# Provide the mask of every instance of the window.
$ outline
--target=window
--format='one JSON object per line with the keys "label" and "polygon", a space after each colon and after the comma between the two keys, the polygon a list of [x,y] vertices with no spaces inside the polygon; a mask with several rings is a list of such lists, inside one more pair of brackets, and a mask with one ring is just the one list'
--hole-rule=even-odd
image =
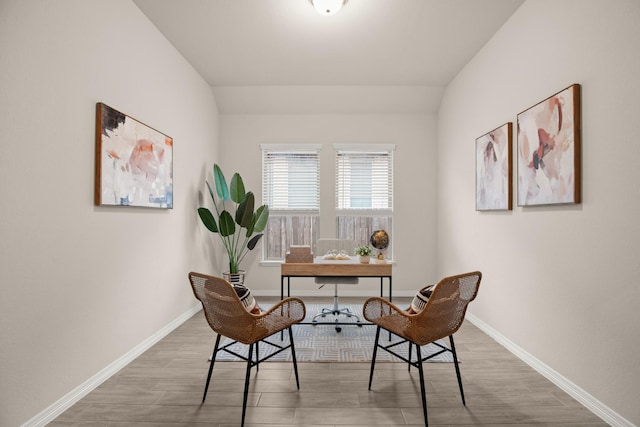
{"label": "window", "polygon": [[291,245],[307,245],[312,246],[319,236],[319,193],[319,145],[295,145],[291,144],[279,145],[261,145],[263,156],[263,203],[268,203],[270,214],[263,242],[263,261],[275,261],[284,260],[285,255]]}
{"label": "window", "polygon": [[[385,230],[390,236],[392,232],[393,208],[393,155],[394,145],[380,145],[365,144],[361,145],[335,145],[336,173],[336,221],[337,239],[353,239],[363,244],[369,244],[369,238],[375,230]],[[386,251],[386,258],[392,258],[392,249],[390,246]]]}

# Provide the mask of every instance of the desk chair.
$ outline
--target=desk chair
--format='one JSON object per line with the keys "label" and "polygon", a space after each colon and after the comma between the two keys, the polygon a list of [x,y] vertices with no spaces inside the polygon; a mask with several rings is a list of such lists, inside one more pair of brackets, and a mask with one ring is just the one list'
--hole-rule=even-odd
{"label": "desk chair", "polygon": [[[361,323],[360,317],[356,315],[347,307],[339,308],[338,285],[354,285],[359,283],[358,277],[315,277],[315,283],[320,285],[321,288],[328,284],[334,285],[333,308],[322,308],[320,312],[312,318],[312,323],[317,323],[319,318],[324,318],[329,315],[335,316],[335,323],[339,323],[339,316],[343,315],[349,318],[354,318],[357,324]],[[330,239],[322,238],[316,242],[316,247],[315,252],[317,256],[322,257],[330,251],[343,251],[353,258],[355,248],[358,246],[355,240]],[[341,327],[337,324],[335,327],[336,332],[341,332]]]}
{"label": "desk chair", "polygon": [[[434,288],[424,308],[419,313],[411,314],[393,304],[387,300],[379,297],[368,298],[365,302],[363,308],[364,318],[377,325],[369,382],[369,391],[371,388],[376,356],[378,348],[386,351],[409,364],[409,370],[412,366],[418,369],[419,373],[422,403],[425,426],[428,426],[426,397],[422,362],[435,356],[448,351],[452,353],[463,405],[466,405],[458,361],[453,338],[453,334],[457,331],[463,322],[468,304],[476,297],[482,275],[480,271],[443,278]],[[381,328],[386,330],[402,338],[399,342],[384,345],[379,342]],[[432,342],[441,349],[433,354],[423,358],[421,354],[421,347]],[[404,344],[409,344],[408,359],[394,352],[393,347]],[[450,348],[434,342],[445,337],[449,338]],[[416,360],[412,360],[412,347],[416,348]]]}
{"label": "desk chair", "polygon": [[[230,283],[224,279],[191,272],[189,278],[195,297],[201,301],[206,319],[209,325],[217,335],[211,360],[203,396],[202,403],[205,401],[216,357],[220,351],[225,351],[247,361],[241,425],[244,425],[250,375],[250,369],[255,366],[257,370],[260,363],[287,349],[291,350],[297,388],[299,389],[299,381],[293,336],[291,326],[303,320],[306,314],[305,306],[302,300],[292,297],[282,300],[265,312],[258,314],[248,312]],[[289,331],[290,345],[281,345],[265,340],[269,337],[286,329]],[[246,357],[227,349],[237,342],[250,346]],[[269,355],[260,359],[258,345],[262,342],[278,349]],[[231,338],[231,343],[220,346],[221,336]]]}

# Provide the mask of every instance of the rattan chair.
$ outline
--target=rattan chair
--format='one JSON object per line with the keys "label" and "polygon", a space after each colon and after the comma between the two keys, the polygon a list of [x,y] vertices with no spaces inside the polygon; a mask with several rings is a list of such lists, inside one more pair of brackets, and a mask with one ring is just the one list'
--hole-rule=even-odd
{"label": "rattan chair", "polygon": [[[299,382],[294,342],[291,326],[303,320],[306,314],[305,306],[302,300],[292,297],[282,300],[265,312],[258,314],[249,313],[244,307],[231,284],[223,279],[198,273],[190,272],[189,278],[194,294],[202,303],[206,319],[209,325],[217,334],[202,400],[204,404],[217,354],[222,351],[232,354],[247,362],[241,424],[244,425],[250,375],[251,368],[255,366],[257,371],[260,363],[287,349],[291,349],[292,358],[297,387],[299,390]],[[289,345],[270,342],[265,339],[286,329],[289,333]],[[260,358],[258,345],[262,342],[278,349],[266,357]],[[228,348],[237,342],[249,345],[247,357],[241,355]],[[229,338],[233,341],[220,347],[221,336]]]}
{"label": "rattan chair", "polygon": [[[453,334],[457,331],[463,322],[468,304],[476,298],[482,274],[478,271],[444,278],[436,285],[423,310],[415,314],[410,314],[387,300],[379,297],[373,297],[366,300],[363,307],[364,318],[378,326],[377,327],[369,381],[369,390],[371,390],[376,357],[378,347],[408,363],[410,370],[412,366],[417,368],[419,372],[421,395],[425,425],[428,426],[426,394],[424,384],[424,376],[422,362],[445,352],[451,352],[453,356],[462,402],[466,406],[458,361],[453,338]],[[402,340],[388,344],[381,344],[380,339],[380,332],[382,328],[402,338]],[[421,346],[432,343],[441,348],[436,353],[423,357],[421,353]],[[408,343],[408,359],[394,351],[394,347]],[[445,337],[449,337],[450,348],[435,342]],[[414,346],[416,351],[415,361],[412,358],[412,350]]]}

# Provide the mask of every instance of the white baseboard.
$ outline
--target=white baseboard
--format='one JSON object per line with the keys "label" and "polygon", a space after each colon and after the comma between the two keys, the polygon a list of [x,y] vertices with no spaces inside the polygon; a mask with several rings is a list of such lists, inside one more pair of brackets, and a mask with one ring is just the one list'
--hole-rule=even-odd
{"label": "white baseboard", "polygon": [[175,329],[201,310],[202,306],[198,303],[154,334],[142,342],[125,354],[100,371],[95,375],[51,405],[40,413],[22,425],[22,427],[37,427],[44,426],[49,423],[112,376],[169,334]]}
{"label": "white baseboard", "polygon": [[615,412],[600,401],[535,357],[502,335],[490,326],[475,316],[468,312],[465,317],[472,323],[516,356],[579,402],[597,416],[610,425],[616,427],[636,427],[634,424]]}

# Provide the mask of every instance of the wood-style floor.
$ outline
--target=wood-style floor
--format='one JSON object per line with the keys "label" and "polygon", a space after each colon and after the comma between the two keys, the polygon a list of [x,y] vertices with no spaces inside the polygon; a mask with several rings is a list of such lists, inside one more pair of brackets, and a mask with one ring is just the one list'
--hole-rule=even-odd
{"label": "wood-style floor", "polygon": [[[206,403],[201,402],[214,335],[200,312],[49,424],[55,426],[123,427],[127,426],[150,427],[205,426],[228,427],[240,425],[245,363],[221,362],[216,363]],[[423,426],[418,373],[414,368],[410,373],[404,363],[376,363],[372,391],[367,390],[370,363],[299,363],[300,390],[296,389],[292,363],[269,362],[261,365],[258,373],[252,370],[246,427],[337,426]],[[453,363],[425,363],[429,425],[433,427],[456,426],[564,426],[599,427],[608,425],[467,321],[455,335],[467,405],[462,406]]]}

